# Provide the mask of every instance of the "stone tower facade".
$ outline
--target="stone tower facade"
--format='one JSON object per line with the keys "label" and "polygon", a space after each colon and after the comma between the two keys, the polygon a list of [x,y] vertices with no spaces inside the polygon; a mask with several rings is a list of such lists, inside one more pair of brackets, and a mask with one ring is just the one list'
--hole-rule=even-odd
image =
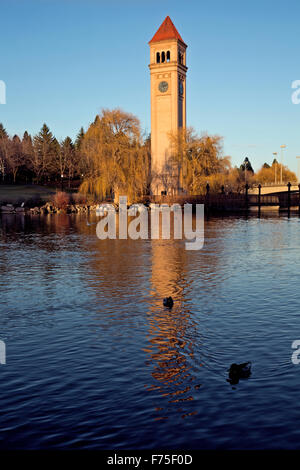
{"label": "stone tower facade", "polygon": [[[149,43],[150,47],[150,59],[151,93],[151,162],[152,174],[156,176],[152,179],[152,194],[157,195],[170,192],[170,186],[166,183],[169,177],[170,168],[168,162],[170,155],[170,141],[169,134],[177,132],[179,128],[186,128],[186,74],[187,70],[186,61],[186,45],[168,15]],[[177,192],[179,189],[179,184],[177,184]]]}

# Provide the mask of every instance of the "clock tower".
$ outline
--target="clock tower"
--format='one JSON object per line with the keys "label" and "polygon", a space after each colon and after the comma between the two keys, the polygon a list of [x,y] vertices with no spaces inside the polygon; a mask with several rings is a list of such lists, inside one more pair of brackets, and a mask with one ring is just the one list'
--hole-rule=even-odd
{"label": "clock tower", "polygon": [[[167,163],[170,156],[170,142],[169,133],[176,133],[178,129],[186,127],[186,49],[187,47],[168,15],[149,43],[150,47],[150,59],[151,93],[151,165],[153,178],[152,183],[152,194],[159,195],[163,192],[170,192],[170,186],[165,182],[170,181],[169,175],[170,167]],[[179,190],[178,183],[177,185],[177,191]]]}

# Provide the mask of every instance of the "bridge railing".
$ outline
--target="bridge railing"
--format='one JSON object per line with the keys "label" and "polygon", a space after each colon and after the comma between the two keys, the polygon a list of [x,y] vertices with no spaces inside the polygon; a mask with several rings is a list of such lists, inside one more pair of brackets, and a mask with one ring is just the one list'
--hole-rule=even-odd
{"label": "bridge railing", "polygon": [[[261,183],[260,186],[264,188],[269,187],[287,187],[288,183],[278,183],[272,182],[274,183]],[[298,186],[299,182],[295,181],[291,181],[293,182],[290,182],[292,186]],[[254,188],[258,188],[259,186],[259,184],[255,184],[251,186]]]}
{"label": "bridge railing", "polygon": [[151,196],[151,202],[159,204],[166,204],[170,205],[178,203],[182,206],[187,203],[192,204],[204,204],[208,208],[219,210],[246,210],[251,206],[279,206],[282,208],[289,208],[292,206],[298,206],[300,211],[300,185],[298,186],[299,190],[291,190],[291,182],[284,186],[288,189],[285,191],[280,191],[269,194],[261,194],[261,185],[257,186],[259,190],[258,194],[249,194],[249,186],[245,184],[245,192],[241,193],[225,193],[223,186],[221,193],[214,193],[210,192],[209,183],[206,187],[206,194],[198,195],[189,195],[185,194],[181,195],[167,195]]}

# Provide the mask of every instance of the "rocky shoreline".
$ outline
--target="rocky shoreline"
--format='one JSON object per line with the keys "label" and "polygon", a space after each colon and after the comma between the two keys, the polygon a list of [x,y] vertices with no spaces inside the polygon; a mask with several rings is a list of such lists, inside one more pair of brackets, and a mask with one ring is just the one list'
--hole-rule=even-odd
{"label": "rocky shoreline", "polygon": [[69,204],[62,208],[55,206],[52,202],[48,202],[43,205],[39,207],[37,206],[33,207],[19,206],[11,204],[1,205],[0,210],[2,213],[15,214],[47,214],[70,213],[82,213],[93,212],[97,210],[98,204],[89,205],[85,204]]}

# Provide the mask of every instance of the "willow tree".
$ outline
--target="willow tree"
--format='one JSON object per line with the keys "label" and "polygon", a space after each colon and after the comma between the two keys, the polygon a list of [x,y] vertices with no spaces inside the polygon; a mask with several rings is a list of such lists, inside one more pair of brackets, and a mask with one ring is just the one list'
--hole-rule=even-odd
{"label": "willow tree", "polygon": [[212,136],[205,134],[198,136],[192,128],[180,129],[176,134],[170,134],[171,152],[171,160],[174,165],[178,165],[180,176],[180,183],[182,188],[190,194],[202,194],[206,189],[206,183],[212,184],[217,181],[223,183],[222,178],[228,174],[231,168],[230,157],[222,155],[222,138],[217,135]]}
{"label": "willow tree", "polygon": [[104,110],[98,115],[85,134],[81,143],[81,149],[85,165],[85,177],[80,189],[81,192],[93,194],[96,197],[102,199],[118,194],[123,194],[128,196],[131,200],[135,200],[145,193],[149,184],[149,164],[150,158],[148,149],[142,140],[140,124],[138,118],[131,114],[125,112],[120,109]]}

